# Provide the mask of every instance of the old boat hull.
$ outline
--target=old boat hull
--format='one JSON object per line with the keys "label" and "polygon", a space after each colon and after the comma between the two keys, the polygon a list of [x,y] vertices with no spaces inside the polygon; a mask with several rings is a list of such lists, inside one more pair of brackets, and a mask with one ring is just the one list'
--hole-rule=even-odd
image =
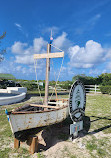
{"label": "old boat hull", "polygon": [[61,122],[65,119],[66,119],[69,114],[68,106],[63,106],[65,107],[61,107],[57,109],[48,110],[44,111],[35,111],[21,112],[23,111],[19,112],[12,112],[8,115],[9,117],[9,121],[13,135],[16,132],[25,130],[33,128],[46,126],[54,124]]}

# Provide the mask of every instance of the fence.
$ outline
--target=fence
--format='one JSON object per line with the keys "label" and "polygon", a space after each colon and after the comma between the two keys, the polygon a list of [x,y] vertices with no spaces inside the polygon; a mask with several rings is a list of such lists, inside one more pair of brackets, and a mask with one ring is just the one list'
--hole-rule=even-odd
{"label": "fence", "polygon": [[[98,94],[96,93],[101,93],[99,86],[100,85],[85,85],[86,94],[87,93],[93,93]],[[66,89],[62,89],[61,87],[56,87],[56,90],[59,91],[70,91]],[[49,90],[54,90],[54,87],[50,86],[49,85]]]}
{"label": "fence", "polygon": [[96,93],[101,93],[99,86],[100,85],[85,85],[86,94],[87,93],[93,93],[98,94]]}

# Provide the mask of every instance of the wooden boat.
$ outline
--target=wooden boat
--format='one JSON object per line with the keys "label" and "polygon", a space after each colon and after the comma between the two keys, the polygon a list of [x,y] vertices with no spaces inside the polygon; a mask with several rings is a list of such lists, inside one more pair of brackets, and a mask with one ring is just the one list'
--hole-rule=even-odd
{"label": "wooden boat", "polygon": [[45,95],[44,104],[42,103],[35,103],[22,106],[11,111],[10,112],[6,111],[6,112],[13,134],[17,133],[17,132],[38,127],[42,127],[50,125],[61,122],[62,121],[67,118],[68,114],[69,116],[68,104],[68,100],[66,99],[61,99],[49,100],[48,102],[48,85],[50,66],[50,58],[55,58],[62,57],[64,56],[64,52],[55,53],[51,53],[51,43],[47,45],[47,54],[36,54],[34,55],[34,59],[46,58],[46,72],[45,91]]}
{"label": "wooden boat", "polygon": [[[11,128],[12,132],[14,133],[20,131],[37,127],[42,127],[57,123],[58,123],[64,120],[68,115],[68,100],[63,100],[65,99],[57,101],[55,100],[51,101],[50,104],[48,106],[42,105],[38,105],[34,103],[35,104],[28,104],[24,106],[23,106],[11,111],[12,112],[8,112],[9,117],[9,121]],[[51,104],[52,101],[53,104]],[[63,106],[58,106],[61,105]]]}

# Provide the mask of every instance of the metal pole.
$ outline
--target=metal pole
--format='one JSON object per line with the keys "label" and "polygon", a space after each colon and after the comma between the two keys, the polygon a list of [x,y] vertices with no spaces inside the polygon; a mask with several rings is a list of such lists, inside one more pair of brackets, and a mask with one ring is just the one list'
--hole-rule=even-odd
{"label": "metal pole", "polygon": [[[46,58],[46,74],[45,87],[45,97],[44,104],[47,105],[48,105],[48,100],[49,86],[49,79],[50,65],[50,59],[48,58]],[[51,44],[47,44],[47,53],[50,53],[51,51]]]}

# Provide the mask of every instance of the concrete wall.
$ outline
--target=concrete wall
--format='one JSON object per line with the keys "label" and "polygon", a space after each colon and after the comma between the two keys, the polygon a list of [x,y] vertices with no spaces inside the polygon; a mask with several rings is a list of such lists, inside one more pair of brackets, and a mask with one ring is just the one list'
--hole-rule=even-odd
{"label": "concrete wall", "polygon": [[14,103],[19,102],[25,98],[26,97],[27,89],[28,88],[22,87],[7,87],[7,89],[0,89],[0,93],[8,93],[17,94],[19,95],[8,97],[0,97],[0,105],[5,105]]}
{"label": "concrete wall", "polygon": [[7,87],[7,92],[9,93],[20,94],[24,92],[27,93],[27,88],[23,87]]}
{"label": "concrete wall", "polygon": [[6,97],[4,97],[0,98],[0,105],[5,105],[14,103],[19,102],[25,98],[26,97],[26,93],[22,93],[16,96]]}
{"label": "concrete wall", "polygon": [[0,93],[7,93],[7,89],[0,89]]}

